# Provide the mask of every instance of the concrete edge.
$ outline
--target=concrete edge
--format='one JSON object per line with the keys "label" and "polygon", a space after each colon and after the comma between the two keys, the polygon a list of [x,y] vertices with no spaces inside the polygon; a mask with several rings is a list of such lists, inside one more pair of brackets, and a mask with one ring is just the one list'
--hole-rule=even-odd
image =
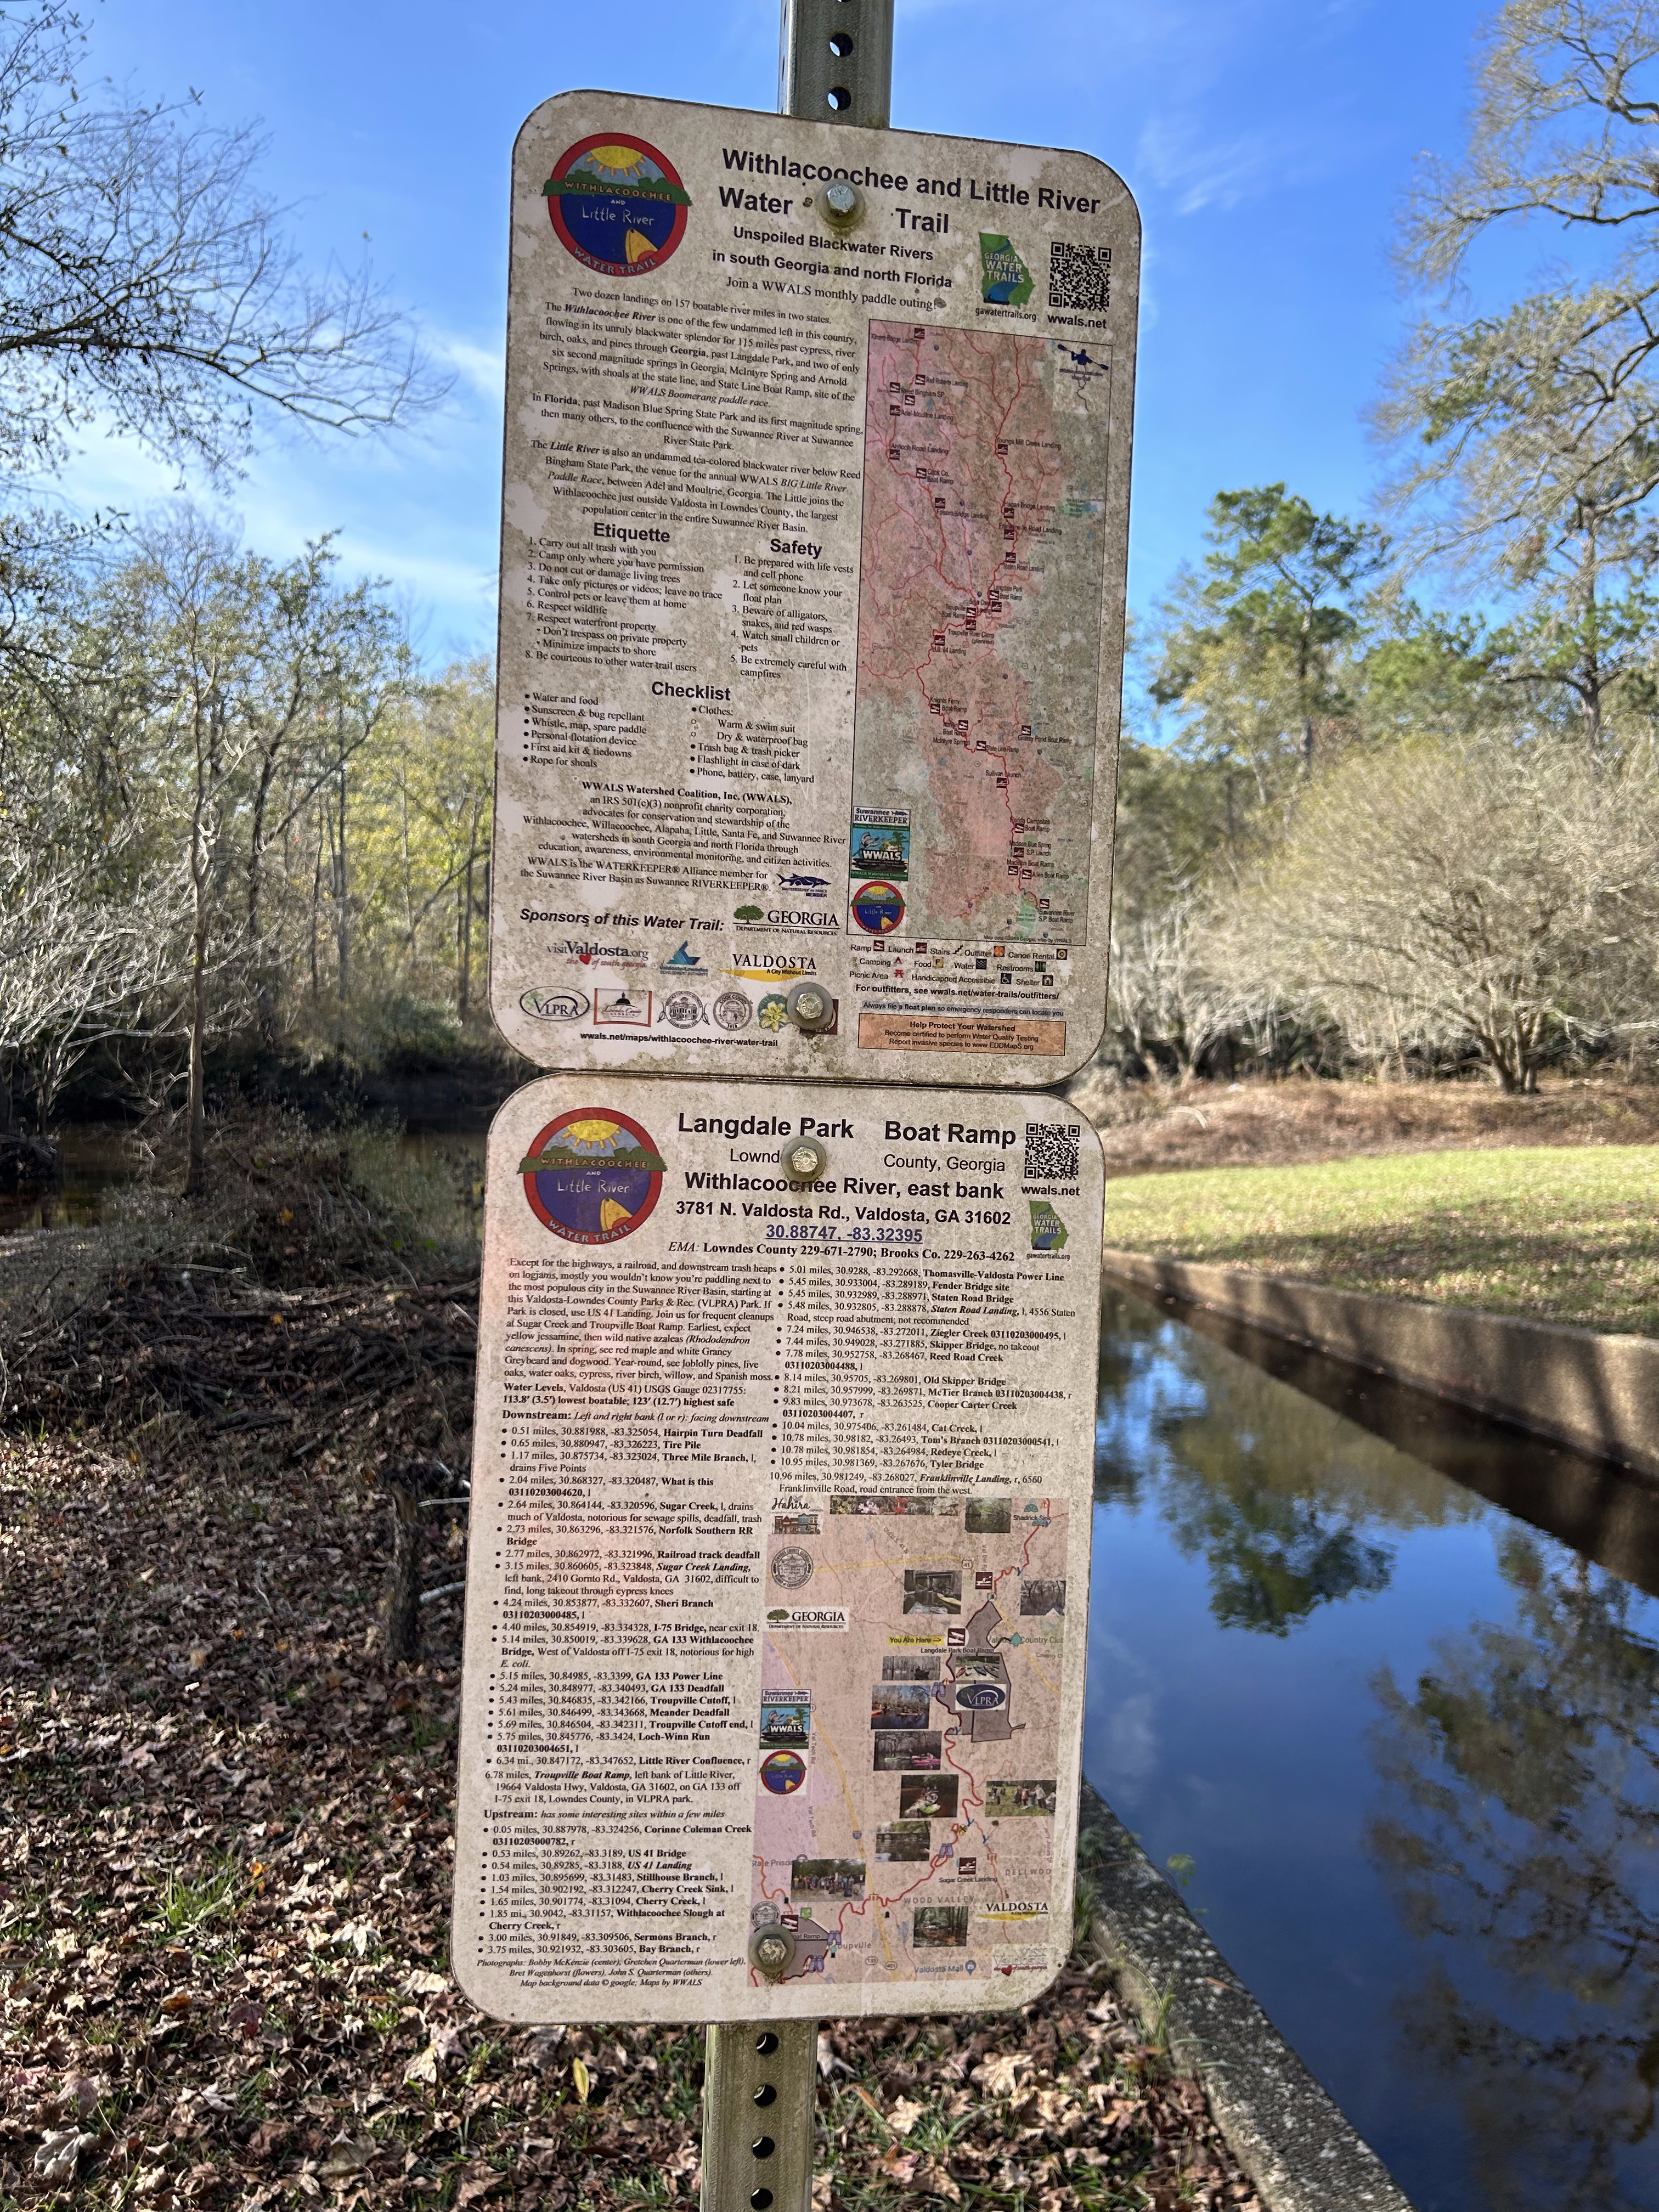
{"label": "concrete edge", "polygon": [[1273,2027],[1167,1880],[1085,1779],[1081,1787],[1078,1873],[1094,1890],[1093,1947],[1152,2041],[1163,2040],[1177,2070],[1196,2075],[1205,2089],[1215,2122],[1270,2212],[1414,2212],[1378,2158]]}
{"label": "concrete edge", "polygon": [[1600,1333],[1514,1316],[1345,1291],[1256,1271],[1105,1249],[1103,1272],[1122,1288],[1175,1297],[1401,1382],[1627,1468],[1650,1482],[1659,1482],[1659,1340]]}

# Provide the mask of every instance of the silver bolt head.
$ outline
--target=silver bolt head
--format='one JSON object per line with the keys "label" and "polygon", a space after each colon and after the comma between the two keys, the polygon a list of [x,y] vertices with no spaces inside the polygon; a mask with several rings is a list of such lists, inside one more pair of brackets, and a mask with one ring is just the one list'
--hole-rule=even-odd
{"label": "silver bolt head", "polygon": [[751,1938],[749,1948],[750,1961],[759,1972],[775,1978],[781,1976],[793,1960],[796,1947],[793,1936],[782,1928],[772,1927],[759,1931]]}
{"label": "silver bolt head", "polygon": [[812,981],[804,981],[795,984],[786,997],[786,1011],[792,1022],[799,1029],[810,1032],[827,1028],[834,1018],[834,1004],[830,994],[820,985]]}
{"label": "silver bolt head", "polygon": [[827,204],[837,214],[848,215],[856,207],[858,196],[854,186],[845,180],[830,183],[823,195]]}
{"label": "silver bolt head", "polygon": [[810,1139],[801,1139],[786,1146],[781,1156],[781,1164],[791,1177],[800,1182],[815,1181],[823,1175],[828,1164],[827,1152],[823,1146]]}

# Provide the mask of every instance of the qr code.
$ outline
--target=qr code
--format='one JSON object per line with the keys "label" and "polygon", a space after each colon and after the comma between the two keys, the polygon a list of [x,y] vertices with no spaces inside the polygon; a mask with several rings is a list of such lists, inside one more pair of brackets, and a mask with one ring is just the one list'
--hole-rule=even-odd
{"label": "qr code", "polygon": [[1068,243],[1058,240],[1051,240],[1048,304],[1050,309],[1072,309],[1094,313],[1104,312],[1109,306],[1111,247]]}
{"label": "qr code", "polygon": [[1072,1182],[1079,1180],[1080,1125],[1026,1124],[1024,1146],[1024,1178],[1027,1182],[1042,1181]]}

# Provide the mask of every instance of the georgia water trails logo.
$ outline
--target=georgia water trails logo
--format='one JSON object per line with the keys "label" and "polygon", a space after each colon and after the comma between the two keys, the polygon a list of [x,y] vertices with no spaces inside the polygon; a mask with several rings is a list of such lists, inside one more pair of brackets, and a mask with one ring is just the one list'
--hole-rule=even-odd
{"label": "georgia water trails logo", "polygon": [[611,1244],[641,1227],[658,1203],[666,1165],[649,1133],[628,1116],[607,1109],[580,1109],[563,1113],[538,1133],[520,1165],[526,1200],[536,1218],[552,1233],[576,1244]]}
{"label": "georgia water trails logo", "polygon": [[982,298],[988,302],[1023,307],[1030,298],[1033,287],[1031,273],[1006,234],[980,233],[979,239],[981,252]]}
{"label": "georgia water trails logo", "polygon": [[647,143],[613,137],[601,131],[580,140],[561,156],[544,188],[554,229],[568,251],[584,265],[601,274],[619,277],[643,276],[660,267],[678,246],[685,233],[690,199],[672,163]]}

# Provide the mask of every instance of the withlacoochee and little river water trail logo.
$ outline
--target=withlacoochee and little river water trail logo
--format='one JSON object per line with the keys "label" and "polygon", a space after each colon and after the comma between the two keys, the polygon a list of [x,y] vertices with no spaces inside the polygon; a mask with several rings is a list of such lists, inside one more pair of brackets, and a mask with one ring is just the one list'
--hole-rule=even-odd
{"label": "withlacoochee and little river water trail logo", "polygon": [[625,278],[647,275],[660,267],[676,250],[685,233],[690,201],[676,170],[663,155],[644,142],[597,132],[577,142],[560,157],[544,188],[554,229],[566,248],[582,264],[605,276]]}
{"label": "withlacoochee and little river water trail logo", "polygon": [[561,1115],[540,1130],[520,1164],[526,1200],[536,1217],[550,1232],[577,1244],[600,1245],[615,1243],[641,1227],[658,1203],[665,1165],[653,1139],[637,1122],[609,1109],[576,1109]]}

